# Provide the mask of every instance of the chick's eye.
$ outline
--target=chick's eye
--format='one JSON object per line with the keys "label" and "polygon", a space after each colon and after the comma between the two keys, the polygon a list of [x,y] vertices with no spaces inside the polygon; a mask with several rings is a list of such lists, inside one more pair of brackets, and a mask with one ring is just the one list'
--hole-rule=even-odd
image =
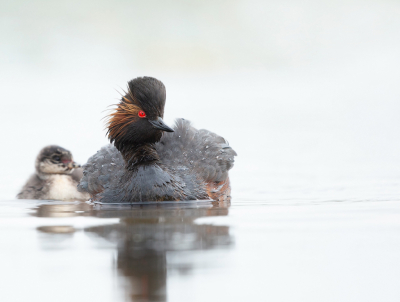
{"label": "chick's eye", "polygon": [[146,113],[143,111],[141,109],[138,113],[138,115],[141,119],[142,118],[146,117]]}
{"label": "chick's eye", "polygon": [[59,156],[55,156],[52,158],[56,161],[60,161],[61,158]]}

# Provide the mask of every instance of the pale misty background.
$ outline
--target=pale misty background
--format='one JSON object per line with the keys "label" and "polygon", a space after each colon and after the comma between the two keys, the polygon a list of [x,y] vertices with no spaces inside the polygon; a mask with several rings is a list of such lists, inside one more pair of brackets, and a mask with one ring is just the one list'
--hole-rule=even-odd
{"label": "pale misty background", "polygon": [[13,198],[34,169],[34,159],[44,145],[58,144],[72,151],[77,162],[83,163],[102,146],[106,144],[103,118],[108,105],[118,102],[119,93],[130,79],[145,75],[155,77],[163,81],[167,89],[165,121],[172,124],[175,117],[183,117],[192,121],[195,127],[208,129],[225,137],[239,154],[231,174],[234,200],[261,200],[271,202],[327,200],[398,199],[400,176],[399,112],[400,108],[400,1],[243,1],[30,1],[2,1],[0,12],[0,50],[2,158],[0,199]]}

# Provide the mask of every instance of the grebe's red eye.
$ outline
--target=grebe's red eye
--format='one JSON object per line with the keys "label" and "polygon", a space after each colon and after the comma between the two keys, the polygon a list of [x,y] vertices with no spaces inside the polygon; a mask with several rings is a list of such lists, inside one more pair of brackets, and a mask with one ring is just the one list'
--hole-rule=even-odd
{"label": "grebe's red eye", "polygon": [[143,111],[141,109],[138,113],[138,115],[141,119],[142,118],[146,117],[146,113]]}

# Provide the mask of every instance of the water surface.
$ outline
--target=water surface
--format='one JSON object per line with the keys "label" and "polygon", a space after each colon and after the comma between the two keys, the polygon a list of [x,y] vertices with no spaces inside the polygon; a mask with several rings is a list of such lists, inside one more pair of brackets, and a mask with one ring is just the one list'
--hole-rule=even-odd
{"label": "water surface", "polygon": [[1,301],[44,301],[244,301],[398,301],[400,297],[399,283],[400,279],[400,204],[397,200],[375,201],[332,201],[308,203],[292,201],[281,204],[257,201],[235,202],[230,206],[214,203],[132,206],[106,206],[48,201],[9,200],[0,202],[0,229],[2,244],[0,260],[1,278],[6,285],[0,292]]}

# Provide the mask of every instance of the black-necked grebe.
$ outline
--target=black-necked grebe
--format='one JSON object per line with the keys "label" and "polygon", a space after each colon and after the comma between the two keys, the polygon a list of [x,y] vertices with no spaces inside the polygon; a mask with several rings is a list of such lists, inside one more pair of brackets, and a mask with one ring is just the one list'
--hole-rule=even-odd
{"label": "black-necked grebe", "polygon": [[78,192],[77,186],[82,176],[82,169],[73,160],[71,152],[59,146],[51,145],[42,149],[36,159],[35,167],[37,171],[28,180],[16,198],[23,199],[59,200],[79,200],[84,201],[90,198],[88,193]]}
{"label": "black-necked grebe", "polygon": [[230,201],[230,188],[228,171],[233,167],[235,152],[229,145],[225,139],[207,130],[198,130],[192,127],[189,121],[182,119],[177,119],[174,130],[164,123],[163,118],[166,95],[165,86],[159,80],[149,77],[141,77],[128,82],[128,92],[122,98],[116,109],[109,116],[108,125],[108,138],[113,145],[105,146],[89,159],[84,166],[84,175],[78,187],[78,191],[91,193],[92,201],[99,201],[105,203],[125,203],[153,201],[176,201],[210,199],[221,201]]}

